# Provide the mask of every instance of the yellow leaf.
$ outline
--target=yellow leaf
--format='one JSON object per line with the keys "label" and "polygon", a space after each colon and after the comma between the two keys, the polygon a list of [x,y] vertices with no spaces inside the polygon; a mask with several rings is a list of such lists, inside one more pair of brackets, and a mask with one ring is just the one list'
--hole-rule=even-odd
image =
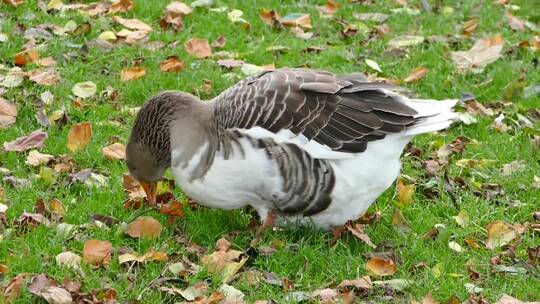
{"label": "yellow leaf", "polygon": [[397,269],[395,263],[390,258],[372,257],[366,264],[366,269],[376,275],[381,276],[389,276],[393,275],[396,271]]}
{"label": "yellow leaf", "polygon": [[91,124],[87,122],[77,124],[73,125],[68,134],[67,143],[67,147],[70,152],[78,151],[84,149],[89,142],[92,135],[92,128]]}
{"label": "yellow leaf", "polygon": [[516,238],[518,234],[514,226],[502,221],[496,221],[488,224],[487,229],[488,236],[486,242],[486,247],[492,250],[507,244]]}
{"label": "yellow leaf", "polygon": [[135,238],[141,238],[145,237],[151,239],[158,237],[161,233],[162,227],[159,221],[151,217],[145,216],[140,216],[135,220],[128,225],[127,232],[128,235]]}
{"label": "yellow leaf", "polygon": [[399,179],[398,182],[397,188],[398,192],[399,205],[403,207],[411,204],[412,202],[412,196],[414,192],[415,186],[414,184],[405,185],[402,181],[403,180]]}
{"label": "yellow leaf", "polygon": [[130,68],[126,68],[121,70],[121,74],[120,75],[121,81],[126,81],[135,80],[140,78],[146,75],[146,71],[144,68],[140,67],[132,67]]}

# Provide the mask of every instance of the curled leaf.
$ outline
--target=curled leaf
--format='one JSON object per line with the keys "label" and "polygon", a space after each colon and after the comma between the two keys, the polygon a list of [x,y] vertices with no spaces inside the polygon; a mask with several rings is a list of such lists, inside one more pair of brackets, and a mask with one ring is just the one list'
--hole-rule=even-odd
{"label": "curled leaf", "polygon": [[366,269],[372,273],[379,276],[389,276],[393,275],[396,271],[397,269],[395,263],[389,258],[384,258],[373,256],[375,257],[370,258],[366,264]]}

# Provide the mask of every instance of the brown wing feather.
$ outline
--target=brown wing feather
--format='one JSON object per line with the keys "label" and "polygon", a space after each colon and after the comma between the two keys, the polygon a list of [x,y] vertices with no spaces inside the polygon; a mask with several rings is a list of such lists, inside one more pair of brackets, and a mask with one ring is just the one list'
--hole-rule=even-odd
{"label": "brown wing feather", "polygon": [[369,82],[360,74],[336,75],[330,72],[304,69],[280,69],[272,72],[264,72],[246,79],[216,97],[216,117],[223,128],[248,128],[259,126],[273,132],[288,129],[297,134],[302,134],[307,137],[338,151],[357,153],[362,152],[367,148],[367,142],[384,138],[385,134],[398,133],[414,122],[416,111],[395,99],[395,97],[384,94],[381,89],[400,91],[404,89],[389,84]]}

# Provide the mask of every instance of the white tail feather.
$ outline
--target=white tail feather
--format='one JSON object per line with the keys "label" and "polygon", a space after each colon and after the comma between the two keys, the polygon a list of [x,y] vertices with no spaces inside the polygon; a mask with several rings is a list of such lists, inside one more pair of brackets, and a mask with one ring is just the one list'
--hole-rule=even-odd
{"label": "white tail feather", "polygon": [[458,101],[456,99],[448,100],[434,100],[412,99],[404,98],[404,103],[417,111],[419,113],[414,117],[418,119],[416,123],[407,129],[404,134],[407,135],[413,135],[445,129],[456,119],[457,115],[452,109]]}

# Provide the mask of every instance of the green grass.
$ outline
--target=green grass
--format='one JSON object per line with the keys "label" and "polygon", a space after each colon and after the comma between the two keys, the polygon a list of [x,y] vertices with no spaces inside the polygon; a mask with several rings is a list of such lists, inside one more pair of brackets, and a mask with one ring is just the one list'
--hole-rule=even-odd
{"label": "green grass", "polygon": [[[222,235],[233,230],[242,230],[232,241],[237,249],[246,250],[254,234],[244,230],[250,218],[246,211],[187,210],[185,218],[173,225],[165,225],[166,217],[151,210],[141,211],[160,220],[165,229],[157,240],[134,240],[121,233],[117,224],[109,230],[93,227],[79,228],[75,237],[57,236],[55,226],[23,229],[13,224],[23,211],[32,212],[36,199],[61,199],[66,209],[65,222],[76,225],[88,224],[93,213],[112,216],[128,223],[142,212],[123,209],[122,174],[127,171],[124,163],[105,159],[99,150],[118,138],[125,143],[134,118],[121,108],[139,106],[152,95],[166,89],[185,90],[206,99],[216,95],[242,77],[239,70],[232,71],[237,77],[231,77],[211,59],[198,60],[186,54],[182,44],[193,36],[213,41],[223,34],[228,39],[224,50],[239,53],[239,58],[256,65],[274,64],[278,67],[306,66],[340,72],[370,71],[364,59],[369,58],[381,64],[384,78],[402,79],[417,66],[426,66],[430,72],[418,82],[406,86],[424,98],[458,98],[461,92],[471,92],[484,104],[503,100],[505,89],[520,79],[526,86],[540,83],[537,52],[515,48],[516,43],[534,37],[532,31],[517,32],[510,29],[504,16],[505,8],[488,1],[443,1],[455,11],[448,15],[422,12],[416,16],[390,13],[397,5],[392,1],[376,1],[370,6],[344,1],[333,19],[322,19],[316,7],[325,1],[216,1],[217,5],[240,9],[251,24],[251,30],[244,30],[228,21],[227,14],[198,9],[184,19],[185,29],[178,32],[159,29],[159,22],[168,1],[137,1],[134,10],[121,15],[140,19],[154,27],[149,41],[163,41],[167,46],[154,52],[138,46],[120,45],[111,50],[90,47],[85,57],[78,49],[105,30],[122,28],[109,17],[90,18],[72,11],[61,14],[47,14],[38,9],[35,1],[27,1],[16,9],[1,3],[0,32],[9,33],[9,42],[0,43],[0,64],[11,67],[13,58],[25,42],[19,24],[28,28],[45,23],[63,25],[69,20],[92,23],[91,32],[81,36],[53,37],[40,51],[41,57],[53,56],[63,82],[52,87],[39,86],[27,80],[19,87],[7,89],[3,97],[17,103],[19,112],[16,124],[0,131],[0,144],[40,128],[35,118],[40,93],[49,90],[56,96],[54,102],[46,107],[48,114],[64,106],[70,117],[69,125],[61,130],[55,127],[47,129],[49,137],[40,152],[56,155],[67,154],[66,138],[70,125],[88,120],[93,125],[93,137],[85,150],[72,155],[78,168],[92,168],[110,179],[104,187],[95,188],[69,183],[66,174],[56,176],[57,182],[51,186],[37,178],[29,188],[14,188],[0,180],[0,186],[5,189],[5,202],[9,207],[0,247],[0,263],[10,267],[2,279],[4,285],[21,272],[46,273],[61,282],[65,276],[80,281],[84,291],[110,286],[118,290],[118,298],[126,302],[137,297],[164,270],[164,263],[151,263],[130,269],[118,264],[117,253],[108,267],[93,270],[83,263],[84,276],[56,265],[54,258],[58,253],[68,250],[81,254],[84,241],[91,239],[109,240],[115,248],[128,247],[140,253],[150,248],[165,250],[174,261],[188,254],[183,245],[175,241],[175,236],[184,234],[194,242],[211,250]],[[515,276],[492,271],[488,260],[504,250],[470,249],[463,241],[469,237],[480,243],[486,238],[486,225],[496,220],[518,223],[530,222],[532,212],[540,210],[540,191],[531,186],[535,175],[540,175],[540,152],[532,147],[529,134],[519,127],[503,134],[489,127],[495,117],[477,116],[478,123],[470,125],[456,124],[449,132],[416,137],[413,143],[424,150],[423,159],[434,153],[438,143],[448,143],[461,134],[473,140],[461,155],[453,156],[448,167],[449,176],[463,178],[471,186],[457,191],[458,207],[445,191],[442,173],[434,179],[440,195],[430,200],[419,191],[426,182],[420,161],[405,156],[403,173],[416,179],[417,189],[413,203],[402,211],[413,230],[408,234],[398,232],[390,221],[395,202],[394,187],[385,192],[369,210],[382,212],[382,221],[368,226],[367,231],[374,243],[389,243],[402,261],[392,278],[409,279],[413,283],[393,300],[420,299],[430,291],[439,302],[456,295],[462,301],[468,297],[464,284],[470,282],[465,263],[470,262],[481,275],[481,280],[473,283],[483,288],[481,295],[490,301],[496,301],[504,292],[522,300],[539,300],[540,281],[537,269]],[[263,246],[279,240],[287,244],[270,257],[259,256],[250,260],[248,267],[277,274],[294,282],[294,290],[308,292],[367,274],[365,254],[374,250],[357,240],[348,236],[333,247],[328,245],[329,235],[311,228],[292,228],[284,231],[266,232]],[[478,74],[457,74],[450,59],[450,51],[470,49],[475,39],[500,33],[505,41],[504,56]],[[480,23],[472,38],[458,38],[455,43],[433,42],[410,47],[404,58],[383,56],[386,44],[391,38],[406,34],[454,36],[461,33],[461,24],[472,17],[479,17]],[[281,15],[298,12],[311,13],[316,38],[307,41],[297,38],[287,30],[279,31],[263,23],[258,15],[262,8],[277,9]],[[341,38],[336,18],[355,23],[354,12],[376,12],[392,14],[386,22],[391,30],[387,35],[373,39],[361,33],[346,39]],[[93,81],[102,92],[108,85],[119,91],[119,98],[112,102],[98,96],[85,101],[82,109],[72,106],[71,86],[80,81]],[[231,284],[245,293],[247,303],[263,298],[285,303],[286,294],[279,287],[262,282],[256,287],[241,278]],[[1,151],[0,166],[10,169],[15,177],[28,178],[40,171],[25,164],[27,154]],[[539,233],[526,232],[516,250],[516,259],[502,258],[504,265],[511,266],[527,259],[526,248],[540,246]],[[504,111],[510,116],[540,107],[538,95],[525,99],[518,93]],[[119,71],[141,57],[148,75],[138,80],[121,83]],[[521,8],[513,14],[521,19],[538,22],[538,6],[535,1],[517,0],[511,3]],[[506,193],[495,199],[480,198],[473,193],[475,183],[498,183]],[[186,61],[186,69],[178,74],[160,72],[159,63],[172,54]],[[142,303],[173,303],[175,299],[155,289],[145,290]],[[484,168],[461,168],[454,164],[459,158],[494,159],[494,163]],[[526,169],[508,177],[501,175],[501,166],[514,160],[526,161]],[[466,228],[460,228],[452,219],[461,209],[469,212],[472,223]],[[435,240],[422,240],[420,236],[437,224],[446,226]],[[16,303],[29,303],[37,299],[24,289]],[[383,301],[381,289],[366,294],[364,300]],[[451,239],[465,247],[464,252],[456,253],[447,246]],[[285,53],[267,52],[267,47],[285,45],[291,49]],[[212,82],[212,93],[205,93],[200,90],[204,78]],[[196,282],[212,277],[204,271],[186,280]],[[327,49],[319,53],[302,53],[307,46],[319,46]],[[410,0],[412,7],[421,1]],[[419,263],[425,263],[425,267],[415,268]],[[377,25],[367,22],[370,29]],[[537,132],[540,125],[534,121]]]}

